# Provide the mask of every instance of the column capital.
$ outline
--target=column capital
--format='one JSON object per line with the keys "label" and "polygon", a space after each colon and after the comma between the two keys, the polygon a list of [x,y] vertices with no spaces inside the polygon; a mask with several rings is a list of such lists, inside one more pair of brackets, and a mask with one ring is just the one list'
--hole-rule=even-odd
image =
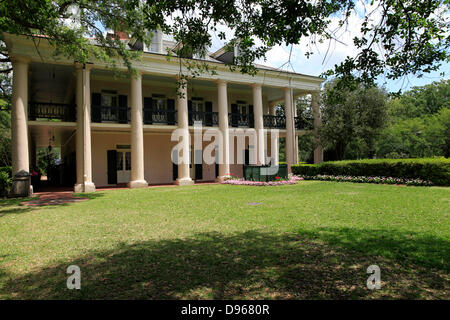
{"label": "column capital", "polygon": [[75,62],[74,63],[75,69],[80,70],[84,70],[89,71],[94,68],[92,63],[86,63],[84,64],[77,61]]}
{"label": "column capital", "polygon": [[257,83],[253,83],[249,85],[253,88],[260,88],[263,86],[261,84]]}
{"label": "column capital", "polygon": [[139,70],[134,70],[136,71],[132,71],[128,74],[130,74],[130,78],[139,79],[137,78],[142,78],[143,72]]}
{"label": "column capital", "polygon": [[218,85],[227,85],[228,82],[225,80],[221,79],[217,79],[216,82]]}

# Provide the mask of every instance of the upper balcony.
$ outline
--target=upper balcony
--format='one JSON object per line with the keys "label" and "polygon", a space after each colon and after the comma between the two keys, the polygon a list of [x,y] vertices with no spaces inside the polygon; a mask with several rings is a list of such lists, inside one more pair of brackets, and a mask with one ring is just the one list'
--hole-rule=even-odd
{"label": "upper balcony", "polygon": [[74,122],[76,121],[76,105],[72,104],[55,103],[45,102],[40,102],[30,101],[28,104],[28,116],[29,120],[34,121],[42,120],[51,121]]}
{"label": "upper balcony", "polygon": [[[28,107],[28,117],[30,121],[66,122],[71,123],[76,122],[77,113],[75,104],[76,88],[75,66],[65,65],[55,65],[33,62],[30,66],[31,73],[30,90],[30,99]],[[93,68],[90,73],[91,123],[130,124],[130,80],[127,76],[121,77],[115,77],[113,71]],[[175,79],[167,76],[144,74],[142,78],[143,122],[145,126],[177,126],[176,86]],[[218,127],[219,123],[217,82],[213,81],[193,79],[188,82],[188,122],[191,127],[197,122],[201,122],[204,127]],[[227,86],[229,128],[255,128],[252,88],[248,85],[229,82]],[[263,115],[263,124],[266,129],[286,129],[286,117],[279,115],[270,115],[269,101],[281,101],[284,97],[282,88],[267,87],[262,86]],[[295,129],[300,130],[307,129],[307,123],[297,116],[295,122]]]}
{"label": "upper balcony", "polygon": [[[63,104],[44,102],[39,102],[29,101],[29,107],[28,118],[32,121],[37,121],[41,120],[45,121],[76,122],[76,105],[72,104]],[[91,121],[94,123],[113,123],[126,124],[130,123],[130,107],[116,107],[97,105],[92,104],[91,107]],[[177,125],[177,111],[173,109],[160,110],[144,109],[143,118],[143,123],[147,125]],[[217,112],[190,111],[188,114],[189,125],[193,126],[195,122],[201,122],[202,126],[211,127],[219,127],[219,117]],[[229,113],[229,126],[233,128],[254,128],[254,114]],[[271,129],[286,129],[286,120],[284,116],[263,115],[264,128]],[[295,117],[295,126],[296,130],[301,130],[308,129],[308,122],[300,117]]]}

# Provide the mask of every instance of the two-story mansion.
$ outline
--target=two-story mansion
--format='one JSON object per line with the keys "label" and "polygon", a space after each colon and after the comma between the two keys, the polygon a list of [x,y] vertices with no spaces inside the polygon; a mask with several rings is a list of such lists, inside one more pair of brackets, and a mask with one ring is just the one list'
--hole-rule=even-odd
{"label": "two-story mansion", "polygon": [[[165,40],[157,32],[151,47],[139,48],[144,51],[141,60],[133,63],[138,74],[119,77],[104,63],[93,61],[89,64],[81,65],[62,57],[56,59],[52,47],[46,43],[46,38],[40,39],[39,53],[32,40],[26,37],[3,33],[3,37],[12,60],[13,68],[12,137],[13,175],[23,170],[29,172],[35,167],[37,150],[49,146],[60,149],[64,170],[62,176],[66,183],[70,183],[77,192],[94,191],[96,187],[126,184],[130,187],[142,187],[151,184],[191,184],[195,181],[208,181],[219,180],[230,173],[242,176],[244,166],[236,161],[237,152],[230,152],[230,146],[237,147],[229,141],[236,138],[236,134],[249,128],[257,130],[279,129],[279,136],[286,138],[286,159],[289,166],[297,162],[297,137],[305,132],[304,123],[296,116],[295,99],[301,95],[312,94],[312,102],[315,130],[320,126],[320,115],[318,99],[322,78],[260,66],[256,76],[242,74],[238,71],[232,72],[226,63],[232,61],[234,52],[228,52],[223,48],[203,59],[216,69],[217,75],[205,74],[188,81],[185,87],[175,85],[181,68],[177,57],[166,58],[168,48],[174,47],[176,43]],[[202,121],[203,130],[215,127],[223,134],[222,162],[214,164],[202,163],[202,150],[194,150],[192,136],[194,121]],[[256,150],[259,165],[265,163],[269,154],[272,164],[278,164],[278,140],[274,141],[257,138],[255,143],[246,142],[245,162],[248,162],[248,149]],[[171,140],[171,134],[177,128],[184,129],[186,143],[190,145],[190,163],[173,164],[171,149],[179,142]],[[285,102],[285,116],[276,115],[276,104]],[[315,162],[322,161],[322,150],[318,146],[313,157]],[[128,75],[127,68],[118,66],[119,72]],[[203,148],[209,143],[203,141]]]}

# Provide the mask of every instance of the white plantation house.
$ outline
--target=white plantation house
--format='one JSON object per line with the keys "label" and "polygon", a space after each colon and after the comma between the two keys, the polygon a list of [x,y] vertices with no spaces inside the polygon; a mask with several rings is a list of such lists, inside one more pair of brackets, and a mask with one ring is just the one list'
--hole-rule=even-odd
{"label": "white plantation house", "polygon": [[[223,48],[202,59],[216,69],[217,75],[203,74],[189,80],[185,86],[178,89],[176,83],[180,70],[179,58],[166,59],[167,51],[176,46],[175,42],[165,40],[159,32],[155,32],[154,42],[148,47],[129,42],[130,50],[143,50],[142,59],[133,63],[138,76],[130,76],[125,67],[116,67],[125,75],[119,78],[106,64],[94,60],[84,66],[63,57],[55,58],[53,48],[41,39],[38,53],[32,40],[26,37],[2,33],[12,60],[13,70],[12,136],[13,174],[23,171],[29,172],[35,167],[37,149],[50,147],[60,150],[62,162],[61,179],[66,184],[72,184],[77,192],[94,191],[96,187],[126,184],[131,188],[170,183],[191,184],[195,181],[214,181],[231,173],[242,176],[243,164],[238,158],[249,164],[249,151],[255,151],[257,164],[278,164],[278,140],[269,137],[276,134],[286,138],[286,159],[289,166],[297,162],[297,137],[305,132],[304,123],[296,116],[295,98],[312,93],[312,101],[315,129],[321,125],[318,99],[322,78],[259,66],[257,75],[253,76],[231,71],[226,64],[232,61],[234,53]],[[193,139],[194,123],[201,122],[203,131],[216,128],[223,138],[220,145],[214,149],[215,163],[205,163],[202,156],[204,149],[212,142],[203,140],[195,150]],[[175,129],[180,129],[183,146],[190,150],[188,161],[173,164],[173,147],[179,143],[170,138]],[[258,138],[245,140],[244,150],[237,150],[235,138],[253,128]],[[277,116],[275,106],[281,102],[285,103],[285,116]],[[321,162],[323,152],[319,146],[315,151],[314,162]]]}

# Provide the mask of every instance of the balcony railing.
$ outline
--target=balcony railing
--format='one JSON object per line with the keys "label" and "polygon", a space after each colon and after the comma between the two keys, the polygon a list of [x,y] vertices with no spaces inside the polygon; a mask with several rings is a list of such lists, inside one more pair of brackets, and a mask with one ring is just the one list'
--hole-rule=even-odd
{"label": "balcony railing", "polygon": [[301,117],[294,117],[295,125],[296,130],[309,130],[313,128],[312,122],[313,124],[313,119],[305,119]]}
{"label": "balcony railing", "polygon": [[286,127],[286,120],[284,116],[277,116],[269,115],[265,115],[263,116],[264,128],[281,129],[285,129]]}
{"label": "balcony railing", "polygon": [[124,123],[128,123],[130,118],[130,108],[126,107],[116,107],[96,105],[91,105],[91,122],[107,122]]}
{"label": "balcony railing", "polygon": [[72,122],[76,121],[76,105],[70,104],[64,104],[41,102],[28,102],[28,116],[29,120],[47,119],[48,120],[58,120],[68,122]]}
{"label": "balcony railing", "polygon": [[233,113],[229,113],[229,125],[232,127],[246,127],[253,128],[254,126],[254,118],[253,114],[247,114]]}
{"label": "balcony railing", "polygon": [[144,124],[157,124],[176,125],[177,121],[176,110],[156,110],[144,109]]}
{"label": "balcony railing", "polygon": [[192,111],[190,112],[189,113],[189,125],[194,125],[194,122],[198,121],[202,123],[202,126],[212,127],[213,126],[218,126],[219,124],[219,119],[218,112],[206,112]]}
{"label": "balcony railing", "polygon": [[[53,120],[58,120],[68,122],[76,122],[76,105],[41,102],[28,102],[28,116],[29,120],[38,120],[42,119]],[[130,108],[91,105],[91,118],[92,122],[105,122],[130,123]],[[177,125],[177,110],[150,110],[144,109],[144,124],[158,124]],[[204,126],[219,126],[219,117],[217,112],[189,112],[189,125],[193,125],[195,121],[201,121]],[[229,125],[232,127],[254,127],[254,119],[252,114],[229,113]],[[286,121],[284,116],[263,115],[264,128],[275,128],[282,129],[286,128]],[[307,130],[312,129],[312,119],[305,119],[301,117],[295,117],[295,126],[296,130]]]}

